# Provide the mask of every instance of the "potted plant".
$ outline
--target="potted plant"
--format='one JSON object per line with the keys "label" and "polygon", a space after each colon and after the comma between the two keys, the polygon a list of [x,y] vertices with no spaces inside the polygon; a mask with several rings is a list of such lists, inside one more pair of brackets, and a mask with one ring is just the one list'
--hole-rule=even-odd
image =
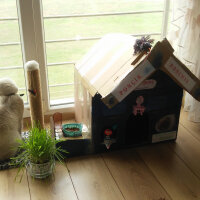
{"label": "potted plant", "polygon": [[12,162],[11,164],[19,167],[16,177],[18,176],[20,171],[22,171],[22,176],[24,171],[24,167],[26,167],[30,175],[35,178],[45,178],[52,174],[53,171],[55,166],[55,158],[59,160],[61,163],[64,158],[62,154],[62,153],[66,153],[68,152],[64,150],[57,146],[56,144],[60,142],[60,140],[55,140],[51,135],[49,130],[43,129],[38,125],[34,125],[33,127],[29,129],[29,133],[27,138],[18,140],[19,144],[19,151],[20,153],[15,157],[11,158]]}

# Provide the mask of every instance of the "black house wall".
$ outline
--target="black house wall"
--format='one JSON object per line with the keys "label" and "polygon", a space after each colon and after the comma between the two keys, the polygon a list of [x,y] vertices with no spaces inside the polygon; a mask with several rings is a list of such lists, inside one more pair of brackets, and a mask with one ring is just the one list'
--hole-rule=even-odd
{"label": "black house wall", "polygon": [[[106,147],[104,143],[106,137],[105,132],[106,129],[112,131],[112,135],[109,136],[110,140],[115,141],[110,147],[110,149],[117,149],[146,144],[154,142],[153,139],[153,134],[157,139],[156,135],[165,137],[162,141],[166,140],[176,139],[176,135],[172,138],[168,137],[168,134],[177,133],[182,100],[183,90],[168,76],[162,71],[159,70],[147,79],[156,81],[156,85],[153,89],[136,90],[131,93],[123,100],[111,109],[107,108],[101,100],[101,96],[97,93],[92,99],[92,138],[95,151],[98,152],[105,151]],[[135,114],[135,108],[138,108],[136,102],[139,96],[144,102],[141,104],[142,112],[140,112],[140,108]]]}

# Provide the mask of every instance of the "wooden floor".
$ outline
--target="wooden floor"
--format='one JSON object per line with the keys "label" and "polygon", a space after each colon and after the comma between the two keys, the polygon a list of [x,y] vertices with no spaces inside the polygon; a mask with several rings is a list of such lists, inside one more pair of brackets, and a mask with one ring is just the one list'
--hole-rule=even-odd
{"label": "wooden floor", "polygon": [[158,144],[121,151],[112,152],[103,154],[88,156],[74,158],[66,160],[66,167],[57,163],[55,176],[45,180],[33,180],[29,175],[25,174],[21,183],[14,182],[14,178],[16,173],[16,169],[0,171],[0,200],[80,200],[172,200],[200,200],[200,123],[192,123],[187,120],[187,114],[182,111],[177,141],[173,143]]}

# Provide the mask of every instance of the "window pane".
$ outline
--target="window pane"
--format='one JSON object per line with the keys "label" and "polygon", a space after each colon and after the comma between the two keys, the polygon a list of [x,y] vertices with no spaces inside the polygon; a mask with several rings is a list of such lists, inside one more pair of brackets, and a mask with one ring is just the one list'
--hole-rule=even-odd
{"label": "window pane", "polygon": [[48,43],[46,44],[47,60],[48,63],[62,62],[71,61],[76,61],[80,59],[91,47],[96,41],[74,41],[76,42],[71,42],[53,43]]}
{"label": "window pane", "polygon": [[[0,21],[0,78],[8,77],[14,81],[15,81],[19,89],[18,93],[20,94],[24,94],[24,96],[22,96],[23,100],[27,103],[27,97],[25,79],[23,65],[22,54],[20,40],[19,26],[17,12],[16,1],[12,0],[0,0],[0,18],[17,18],[15,19],[9,19]],[[16,43],[16,42],[20,44],[16,44],[8,45],[5,43]],[[6,69],[9,67],[11,69]]]}
{"label": "window pane", "polygon": [[63,84],[66,83],[73,83],[74,81],[74,65],[70,64],[69,65],[65,65],[49,66],[48,69],[48,73],[49,85]]}
{"label": "window pane", "polygon": [[68,100],[66,99],[73,98],[74,92],[74,85],[73,87],[74,81],[74,65],[70,64],[71,65],[65,65],[49,66],[48,69],[49,90],[50,92],[50,100],[63,99]]}
{"label": "window pane", "polygon": [[1,68],[0,73],[0,78],[4,78],[6,77],[11,79],[15,82],[19,89],[19,94],[24,94],[24,96],[22,97],[26,103],[27,101],[26,91],[25,87],[24,72],[23,67],[22,69],[18,69],[6,70],[2,70]]}
{"label": "window pane", "polygon": [[128,15],[106,16],[93,17],[75,18],[48,19],[44,20],[45,28],[45,36],[46,40],[65,39],[80,37],[100,37],[108,33],[113,32],[118,32],[130,34],[136,34],[154,32],[161,32],[162,18],[162,13],[153,13],[151,14],[146,14]]}
{"label": "window pane", "polygon": [[51,104],[56,104],[56,101],[52,101],[55,100],[61,100],[57,102],[62,103],[66,103],[70,101],[71,99],[71,103],[73,101],[74,91],[74,85],[68,85],[66,86],[60,86],[54,87],[50,87],[50,104],[53,105]]}
{"label": "window pane", "polygon": [[0,0],[0,17],[17,17],[16,1],[12,0]]}
{"label": "window pane", "polygon": [[0,44],[3,43],[15,42],[19,42],[20,41],[19,32],[18,22],[17,20],[15,21],[11,20],[13,21],[0,21],[0,31],[1,29],[0,36]]}
{"label": "window pane", "polygon": [[120,12],[137,11],[150,10],[163,9],[163,0],[110,0],[79,0],[73,1],[65,0],[43,0],[44,16],[62,15],[77,14],[99,13],[112,12]]}
{"label": "window pane", "polygon": [[24,72],[23,67],[22,69],[18,69],[6,70],[0,70],[0,78],[5,77],[7,77],[15,81],[18,87],[21,88],[25,88],[25,81],[20,78],[23,77],[24,77]]}
{"label": "window pane", "polygon": [[[19,45],[15,45],[13,46],[0,46],[0,69],[1,67],[12,66],[22,66],[22,59],[21,46]],[[23,78],[22,76],[21,78]]]}

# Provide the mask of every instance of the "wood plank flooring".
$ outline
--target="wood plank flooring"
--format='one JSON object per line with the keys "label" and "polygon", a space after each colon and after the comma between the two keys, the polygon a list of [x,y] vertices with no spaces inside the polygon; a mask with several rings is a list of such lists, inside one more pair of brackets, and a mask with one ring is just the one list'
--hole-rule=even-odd
{"label": "wood plank flooring", "polygon": [[25,173],[21,183],[13,181],[17,170],[13,169],[0,171],[0,200],[90,200],[200,200],[200,123],[193,123],[187,120],[187,113],[182,112],[181,115],[177,141],[168,143],[158,144],[118,151],[89,156],[85,156],[67,159],[65,167],[57,162],[55,175],[45,180],[35,180]]}

